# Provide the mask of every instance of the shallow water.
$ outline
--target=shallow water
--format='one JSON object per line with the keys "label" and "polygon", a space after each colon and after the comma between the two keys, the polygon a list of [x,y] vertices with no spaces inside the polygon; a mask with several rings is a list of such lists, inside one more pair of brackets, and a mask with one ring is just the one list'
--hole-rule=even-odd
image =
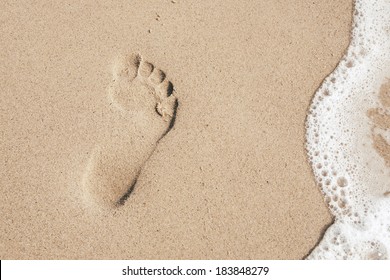
{"label": "shallow water", "polygon": [[307,118],[307,151],[316,180],[335,219],[319,244],[309,255],[307,259],[385,259],[390,258],[390,108],[390,0],[355,0],[355,6],[351,42],[345,55],[336,68],[324,81],[315,94]]}

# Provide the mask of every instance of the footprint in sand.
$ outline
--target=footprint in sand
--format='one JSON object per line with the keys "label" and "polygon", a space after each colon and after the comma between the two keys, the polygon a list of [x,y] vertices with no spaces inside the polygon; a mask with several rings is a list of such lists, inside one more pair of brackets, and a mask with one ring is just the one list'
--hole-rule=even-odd
{"label": "footprint in sand", "polygon": [[103,138],[101,143],[95,147],[89,160],[83,179],[83,183],[88,199],[104,207],[114,208],[122,206],[127,200],[134,189],[143,167],[153,153],[161,139],[170,131],[174,124],[178,103],[174,93],[174,88],[164,72],[145,60],[138,54],[131,54],[117,59],[114,66],[112,83],[108,86],[108,91],[110,102],[114,107],[114,114],[119,114],[127,120],[139,125],[141,132],[129,131],[125,128],[113,130],[107,139]]}

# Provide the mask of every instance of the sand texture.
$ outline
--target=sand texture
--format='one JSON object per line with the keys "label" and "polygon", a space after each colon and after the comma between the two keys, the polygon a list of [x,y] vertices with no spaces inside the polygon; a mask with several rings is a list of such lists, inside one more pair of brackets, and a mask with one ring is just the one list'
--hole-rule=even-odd
{"label": "sand texture", "polygon": [[348,46],[353,1],[264,0],[260,1],[206,1],[184,0],[106,1],[0,1],[1,44],[0,62],[0,179],[0,259],[302,259],[313,248],[332,219],[308,164],[305,148],[305,118],[312,96],[326,75],[332,71]]}

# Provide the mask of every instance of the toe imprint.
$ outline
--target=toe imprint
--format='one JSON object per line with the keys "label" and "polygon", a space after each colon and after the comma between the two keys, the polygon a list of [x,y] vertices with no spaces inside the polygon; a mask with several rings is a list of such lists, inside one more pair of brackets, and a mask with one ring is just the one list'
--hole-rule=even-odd
{"label": "toe imprint", "polygon": [[145,77],[143,78],[148,78],[152,72],[154,68],[154,66],[150,63],[143,61],[141,61],[141,64],[139,66],[138,72],[140,76]]}

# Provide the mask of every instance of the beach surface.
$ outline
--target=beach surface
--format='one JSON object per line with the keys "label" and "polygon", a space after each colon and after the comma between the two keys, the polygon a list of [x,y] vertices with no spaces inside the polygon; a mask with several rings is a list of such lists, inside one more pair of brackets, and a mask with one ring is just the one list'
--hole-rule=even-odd
{"label": "beach surface", "polygon": [[1,40],[0,67],[1,100],[0,105],[0,192],[0,259],[302,259],[313,249],[332,220],[319,188],[315,182],[305,151],[305,120],[311,99],[324,78],[334,69],[349,44],[353,1],[218,1],[150,0],[144,1],[95,1],[91,2],[31,1],[0,3]]}

